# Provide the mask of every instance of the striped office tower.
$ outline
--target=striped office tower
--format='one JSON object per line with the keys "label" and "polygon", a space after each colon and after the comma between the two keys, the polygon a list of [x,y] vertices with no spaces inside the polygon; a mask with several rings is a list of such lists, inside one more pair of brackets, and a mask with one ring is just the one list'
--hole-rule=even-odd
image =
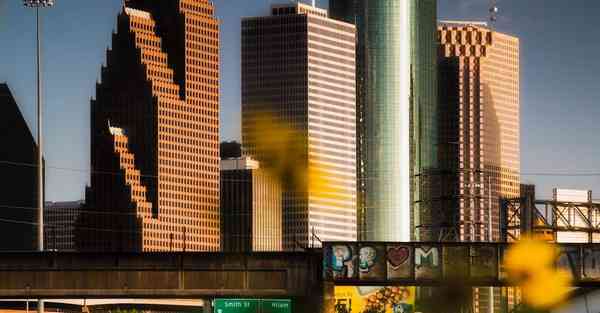
{"label": "striped office tower", "polygon": [[328,240],[355,240],[357,236],[356,215],[356,162],[355,27],[350,24],[330,19],[327,11],[299,3],[271,6],[271,16],[245,18],[242,23],[242,118],[244,151],[259,160],[266,167],[273,166],[279,160],[269,160],[266,151],[256,144],[265,137],[279,134],[251,134],[256,122],[255,115],[265,113],[295,134],[289,144],[297,146],[287,157],[294,159],[298,170],[306,172],[319,172],[320,179],[328,182],[326,190],[312,189],[306,185],[287,187],[284,198],[284,248],[288,249]]}

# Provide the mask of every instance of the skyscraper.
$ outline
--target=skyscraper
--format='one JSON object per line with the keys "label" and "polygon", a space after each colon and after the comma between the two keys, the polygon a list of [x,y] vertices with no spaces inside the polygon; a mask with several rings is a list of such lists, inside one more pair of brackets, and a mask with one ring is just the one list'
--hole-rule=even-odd
{"label": "skyscraper", "polygon": [[78,248],[85,250],[161,251],[169,250],[215,251],[220,249],[219,187],[219,21],[215,18],[213,4],[207,0],[186,0],[166,1],[132,0],[126,2],[118,18],[117,31],[113,34],[112,49],[107,52],[106,66],[102,68],[101,82],[97,84],[96,99],[91,101],[91,186],[87,189],[85,211],[78,223]]}
{"label": "skyscraper", "polygon": [[269,159],[266,151],[256,144],[264,137],[275,137],[284,135],[275,133],[251,134],[256,123],[255,114],[267,114],[285,128],[293,129],[295,136],[291,140],[297,149],[285,157],[294,160],[293,170],[307,172],[318,167],[323,179],[330,182],[328,190],[312,190],[305,184],[291,187],[284,184],[284,247],[291,250],[298,244],[306,246],[311,238],[322,240],[356,240],[356,213],[355,62],[355,26],[329,18],[327,11],[299,3],[272,6],[270,16],[245,18],[242,22],[242,123],[244,152],[256,158],[267,168],[280,160]]}
{"label": "skyscraper", "polygon": [[221,165],[221,231],[222,251],[228,252],[275,251],[281,251],[283,247],[282,242],[282,213],[282,193],[279,181],[271,173],[260,168],[260,163],[247,157],[222,160]]}
{"label": "skyscraper", "polygon": [[446,127],[440,137],[456,146],[448,155],[454,160],[455,170],[458,174],[457,187],[460,198],[460,217],[466,228],[475,227],[474,231],[463,229],[461,233],[461,240],[484,241],[488,239],[488,223],[490,216],[490,190],[491,192],[491,212],[493,236],[494,241],[499,238],[499,197],[516,198],[520,196],[520,167],[519,144],[520,133],[519,114],[519,41],[516,37],[491,30],[483,24],[465,22],[464,24],[456,23],[440,24],[438,35],[441,43],[440,76],[441,88],[456,96],[442,98],[442,107],[445,113],[449,110],[455,112],[443,118],[456,121],[453,127]]}
{"label": "skyscraper", "polygon": [[38,195],[37,188],[37,145],[10,89],[6,83],[0,83],[0,138],[5,146],[0,151],[0,240],[0,250],[27,250],[32,251],[37,248],[36,216]]}
{"label": "skyscraper", "polygon": [[353,0],[330,0],[331,16],[357,25],[357,121],[360,239],[390,241],[431,240],[421,232],[430,226],[432,199],[424,185],[429,173],[437,168],[437,139],[436,24],[437,5],[435,0],[381,0],[375,1]]}
{"label": "skyscraper", "polygon": [[[519,70],[519,38],[489,29],[484,22],[447,22],[440,25],[438,31],[441,48],[440,67],[441,119],[449,122],[441,127],[440,142],[444,146],[450,171],[457,173],[450,176],[458,197],[457,207],[460,229],[460,240],[471,241],[497,241],[500,237],[500,198],[517,198],[520,194],[520,167],[519,144],[520,133],[519,114]],[[488,288],[476,288],[474,295],[475,312],[488,312],[490,296]],[[494,298],[495,308],[500,306],[500,292],[496,289]],[[513,298],[519,293],[509,288],[507,298]]]}

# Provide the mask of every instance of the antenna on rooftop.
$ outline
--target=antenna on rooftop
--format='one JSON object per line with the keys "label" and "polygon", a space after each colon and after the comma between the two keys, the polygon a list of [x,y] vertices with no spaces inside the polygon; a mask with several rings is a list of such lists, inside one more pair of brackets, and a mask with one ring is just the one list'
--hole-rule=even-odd
{"label": "antenna on rooftop", "polygon": [[495,24],[498,18],[499,11],[497,3],[497,0],[491,0],[490,4],[489,13],[490,28],[493,30]]}

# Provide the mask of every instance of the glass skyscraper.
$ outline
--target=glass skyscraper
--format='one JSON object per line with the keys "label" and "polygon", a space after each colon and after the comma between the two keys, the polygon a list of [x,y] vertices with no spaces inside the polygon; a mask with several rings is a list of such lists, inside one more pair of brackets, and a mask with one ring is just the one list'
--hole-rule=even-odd
{"label": "glass skyscraper", "polygon": [[427,240],[432,238],[423,238],[417,230],[431,224],[431,203],[423,178],[429,177],[424,173],[437,167],[437,100],[436,61],[437,57],[436,38],[436,0],[330,0],[330,11],[332,17],[356,24],[357,28],[357,164],[359,195],[359,240],[392,241]]}

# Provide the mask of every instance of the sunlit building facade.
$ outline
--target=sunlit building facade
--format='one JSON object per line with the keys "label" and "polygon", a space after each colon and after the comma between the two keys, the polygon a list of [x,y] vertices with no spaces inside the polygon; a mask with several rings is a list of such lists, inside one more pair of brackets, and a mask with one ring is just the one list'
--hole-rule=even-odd
{"label": "sunlit building facade", "polygon": [[80,250],[114,251],[218,251],[220,247],[219,184],[219,22],[215,17],[213,4],[206,0],[187,0],[167,1],[125,0],[123,9],[118,18],[117,28],[96,91],[96,98],[91,101],[91,183],[86,192],[85,214],[79,219],[77,243]]}
{"label": "sunlit building facade", "polygon": [[280,182],[269,172],[260,168],[260,163],[248,157],[234,158],[221,161],[221,232],[222,252],[251,252],[282,251],[283,247],[282,234],[283,223],[282,219],[283,211],[282,191]]}
{"label": "sunlit building facade", "polygon": [[[520,197],[520,87],[519,38],[491,30],[483,22],[442,22],[438,28],[438,36],[440,44],[440,89],[445,93],[440,96],[442,119],[452,122],[441,128],[440,141],[447,144],[446,156],[455,167],[448,169],[455,173],[450,183],[454,185],[458,199],[457,208],[460,228],[458,237],[462,241],[498,241],[500,237],[500,198],[514,199]],[[489,288],[476,288],[474,306],[475,312],[489,312]],[[516,298],[514,289],[508,289],[506,297],[500,297],[499,289],[495,291],[495,307],[499,309],[502,299]]]}
{"label": "sunlit building facade", "polygon": [[437,5],[435,0],[384,0],[372,1],[350,0],[330,0],[330,8],[332,17],[357,25],[357,122],[358,160],[357,164],[359,195],[359,238],[363,240],[392,241],[431,240],[426,231],[433,223],[431,215],[433,200],[425,187],[432,171],[437,170],[437,114],[436,27]]}
{"label": "sunlit building facade", "polygon": [[282,136],[283,134],[264,133],[257,138],[249,133],[255,122],[252,117],[258,112],[266,112],[286,128],[292,129],[297,135],[295,139],[299,148],[293,154],[285,157],[295,160],[293,171],[307,172],[317,167],[331,188],[326,191],[310,189],[308,185],[296,186],[290,189],[284,185],[284,248],[291,249],[324,241],[357,240],[356,213],[356,126],[355,57],[355,26],[329,18],[327,11],[299,3],[272,6],[270,16],[244,18],[242,22],[242,131],[244,152],[260,161],[266,167],[274,166],[273,161],[255,144],[261,137]]}

